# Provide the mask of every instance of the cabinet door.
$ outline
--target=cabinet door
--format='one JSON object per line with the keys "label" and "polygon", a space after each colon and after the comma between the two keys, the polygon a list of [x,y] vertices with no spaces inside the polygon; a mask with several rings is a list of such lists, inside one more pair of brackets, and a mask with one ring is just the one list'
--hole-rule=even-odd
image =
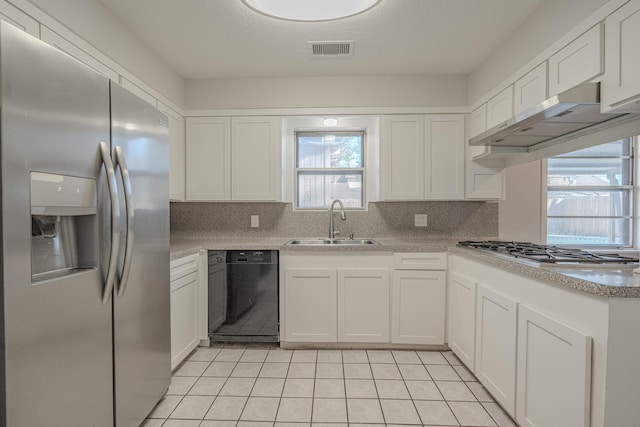
{"label": "cabinet door", "polygon": [[207,117],[188,117],[187,121],[186,136],[186,199],[192,201],[231,200],[231,131],[229,118]]}
{"label": "cabinet door", "polygon": [[465,176],[465,199],[472,200],[496,200],[504,198],[504,166],[497,161],[495,166],[488,164],[475,162],[472,158],[477,150],[484,147],[473,147],[467,146],[467,154]]}
{"label": "cabinet door", "polygon": [[389,269],[339,269],[338,274],[338,342],[368,342],[385,343],[389,342]]}
{"label": "cabinet door", "polygon": [[424,120],[425,162],[424,178],[425,200],[464,200],[465,131],[464,115],[455,115],[427,115]]}
{"label": "cabinet door", "polygon": [[5,1],[0,1],[0,19],[4,21],[8,22],[35,37],[40,38],[40,26],[38,22],[20,10]]}
{"label": "cabinet door", "polygon": [[516,420],[524,427],[589,427],[590,402],[591,338],[580,332],[562,323],[548,317],[524,305],[520,305],[518,317],[517,412]]}
{"label": "cabinet door", "polygon": [[519,114],[547,99],[547,63],[544,62],[516,81],[514,85],[514,110],[515,116]]}
{"label": "cabinet door", "polygon": [[622,112],[640,112],[640,49],[638,49],[638,40],[640,40],[640,0],[632,0],[610,15],[605,22],[605,55],[606,71],[603,77],[601,92],[603,110],[618,110]]}
{"label": "cabinet door", "polygon": [[383,134],[382,149],[382,181],[383,200],[422,200],[424,196],[424,120],[423,116],[406,115],[408,116],[387,116],[382,119]]}
{"label": "cabinet door", "polygon": [[197,304],[198,288],[198,254],[171,261],[170,278],[170,286],[171,292],[170,299],[171,321],[171,369],[173,369],[185,359],[188,355],[199,343],[197,318],[198,310]]}
{"label": "cabinet door", "polygon": [[603,72],[602,47],[602,27],[600,23],[592,28],[549,58],[549,91],[552,96],[595,78]]}
{"label": "cabinet door", "polygon": [[511,416],[515,417],[516,366],[516,347],[517,311],[518,303],[498,293],[483,285],[479,285],[477,293],[477,317],[475,371],[476,376],[497,401]]}
{"label": "cabinet door", "polygon": [[466,366],[473,372],[475,372],[475,332],[476,292],[476,283],[471,280],[464,277],[457,273],[450,273],[449,288],[449,316],[448,333],[449,335],[448,344],[451,349]]}
{"label": "cabinet door", "polygon": [[158,109],[167,116],[168,120],[169,144],[169,160],[170,200],[182,201],[185,200],[185,164],[184,119],[181,115],[162,103],[158,103]]}
{"label": "cabinet door", "polygon": [[286,269],[284,276],[284,296],[286,331],[286,341],[293,342],[337,342],[337,293],[336,270],[330,269],[304,269]]}
{"label": "cabinet door", "polygon": [[487,130],[487,104],[485,103],[473,111],[470,115],[469,134],[469,139],[476,136]]}
{"label": "cabinet door", "polygon": [[281,122],[279,118],[273,117],[233,117],[231,123],[232,129],[231,133],[232,143],[232,200],[239,200],[276,201],[280,199],[278,190],[280,181],[281,169],[280,155],[281,151]]}
{"label": "cabinet door", "polygon": [[513,116],[513,86],[509,86],[497,95],[490,99],[487,103],[487,129],[494,127],[509,119]]}
{"label": "cabinet door", "polygon": [[391,338],[391,343],[412,344],[425,344],[440,345],[444,344],[446,277],[445,271],[395,270],[393,274],[391,312],[392,333]]}

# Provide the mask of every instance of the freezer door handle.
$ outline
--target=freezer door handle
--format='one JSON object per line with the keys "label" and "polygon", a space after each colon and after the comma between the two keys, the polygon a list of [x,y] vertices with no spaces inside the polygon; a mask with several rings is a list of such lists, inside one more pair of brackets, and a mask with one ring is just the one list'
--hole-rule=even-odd
{"label": "freezer door handle", "polygon": [[121,147],[116,146],[114,150],[114,163],[117,170],[119,168],[123,183],[126,214],[127,223],[124,259],[121,272],[119,274],[117,289],[117,296],[122,297],[126,290],[131,264],[133,250],[134,232],[134,209],[133,204],[131,179]]}
{"label": "freezer door handle", "polygon": [[111,246],[109,259],[102,300],[103,305],[107,303],[114,288],[116,275],[120,237],[120,230],[119,226],[120,220],[120,213],[118,197],[118,191],[115,170],[111,159],[109,146],[104,142],[100,142],[99,145],[102,159],[106,174],[106,178],[111,204]]}

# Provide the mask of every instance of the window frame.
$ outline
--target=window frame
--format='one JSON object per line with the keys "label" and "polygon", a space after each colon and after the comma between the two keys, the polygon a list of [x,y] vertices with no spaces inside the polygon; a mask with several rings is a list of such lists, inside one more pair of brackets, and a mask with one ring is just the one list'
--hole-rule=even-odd
{"label": "window frame", "polygon": [[[345,210],[360,211],[365,211],[367,204],[367,133],[366,129],[349,129],[341,128],[334,131],[330,130],[294,130],[293,133],[293,197],[294,201],[293,206],[293,211],[302,211],[307,212],[327,210],[330,207],[322,208],[315,207],[311,208],[300,207],[299,202],[299,178],[300,174],[318,174],[335,175],[340,173],[349,174],[360,174],[361,178],[361,192],[360,197],[361,203],[361,207],[344,207]],[[362,167],[358,168],[299,168],[299,143],[298,135],[327,135],[356,134],[362,134]]]}
{"label": "window frame", "polygon": [[[549,173],[548,162],[550,158],[545,161],[544,176],[543,174],[545,192],[543,201],[544,225],[544,243],[560,246],[573,247],[578,246],[593,249],[635,249],[637,244],[638,226],[637,216],[638,208],[636,194],[638,190],[637,180],[638,172],[636,155],[638,142],[638,137],[626,137],[603,143],[604,144],[625,140],[629,145],[629,154],[621,156],[601,156],[597,157],[580,155],[572,156],[567,153],[551,158],[562,159],[627,159],[629,163],[629,169],[628,173],[630,184],[611,186],[548,186]],[[548,230],[549,218],[557,218],[576,219],[580,218],[593,219],[628,219],[628,234],[629,245],[617,244],[553,243],[549,243],[549,234]],[[548,215],[549,191],[564,191],[568,192],[577,191],[600,191],[625,191],[628,195],[628,215],[610,216],[581,215],[567,216]]]}

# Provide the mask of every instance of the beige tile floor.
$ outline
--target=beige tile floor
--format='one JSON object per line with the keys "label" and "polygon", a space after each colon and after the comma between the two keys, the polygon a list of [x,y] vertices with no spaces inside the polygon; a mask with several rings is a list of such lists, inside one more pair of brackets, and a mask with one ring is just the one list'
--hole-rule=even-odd
{"label": "beige tile floor", "polygon": [[400,425],[491,427],[516,426],[476,379],[451,352],[396,350],[283,350],[276,347],[229,346],[198,348],[174,374],[169,391],[143,424],[144,427],[253,427],[292,427],[319,426],[325,427]]}

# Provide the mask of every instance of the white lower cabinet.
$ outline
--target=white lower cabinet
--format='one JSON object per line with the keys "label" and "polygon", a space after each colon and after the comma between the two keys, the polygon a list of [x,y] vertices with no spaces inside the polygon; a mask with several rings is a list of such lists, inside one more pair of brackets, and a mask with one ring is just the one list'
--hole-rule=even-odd
{"label": "white lower cabinet", "polygon": [[[500,269],[455,256],[450,256],[449,303],[449,347],[474,374],[492,396],[521,427],[606,427],[617,425],[603,423],[604,394],[602,364],[608,359],[602,354],[598,355],[600,366],[592,366],[592,348],[603,348],[592,343],[595,339],[577,328],[599,335],[609,313],[602,299],[582,295],[506,272]],[[591,374],[596,368],[598,372],[595,385]]]}
{"label": "white lower cabinet", "polygon": [[290,342],[388,343],[403,344],[444,345],[446,282],[446,253],[379,253],[367,255],[342,254],[338,255],[285,253],[280,256],[281,322],[281,341]]}
{"label": "white lower cabinet", "polygon": [[446,276],[447,258],[447,253],[395,253],[394,258],[394,268],[392,282],[391,305],[391,323],[392,327],[391,342],[399,344],[414,344],[443,345],[445,341]]}
{"label": "white lower cabinet", "polygon": [[198,253],[172,261],[170,268],[170,287],[171,293],[170,297],[171,323],[171,368],[173,369],[183,361],[189,354],[200,343],[199,334],[198,316],[199,258]]}
{"label": "white lower cabinet", "polygon": [[590,423],[591,349],[591,338],[584,334],[527,306],[521,305],[518,316],[517,421],[524,427],[588,427]]}
{"label": "white lower cabinet", "polygon": [[477,289],[476,343],[475,366],[475,375],[510,416],[515,417],[516,373],[516,359],[517,337],[516,332],[518,303],[498,293],[481,283]]}
{"label": "white lower cabinet", "polygon": [[475,317],[476,307],[476,283],[472,280],[465,277],[457,273],[450,272],[449,290],[448,345],[460,360],[473,372],[475,372],[475,329],[476,321]]}
{"label": "white lower cabinet", "polygon": [[338,307],[337,319],[338,331],[337,341],[342,342],[359,342],[380,343],[389,342],[389,269],[340,269],[337,271]]}
{"label": "white lower cabinet", "polygon": [[393,274],[392,289],[392,329],[391,342],[407,344],[427,344],[440,345],[444,344],[445,302],[445,283],[446,271],[439,271],[395,270]]}
{"label": "white lower cabinet", "polygon": [[284,297],[284,305],[286,324],[285,340],[293,342],[335,342],[337,338],[337,296],[336,269],[290,268],[285,268],[284,273],[285,288]]}

